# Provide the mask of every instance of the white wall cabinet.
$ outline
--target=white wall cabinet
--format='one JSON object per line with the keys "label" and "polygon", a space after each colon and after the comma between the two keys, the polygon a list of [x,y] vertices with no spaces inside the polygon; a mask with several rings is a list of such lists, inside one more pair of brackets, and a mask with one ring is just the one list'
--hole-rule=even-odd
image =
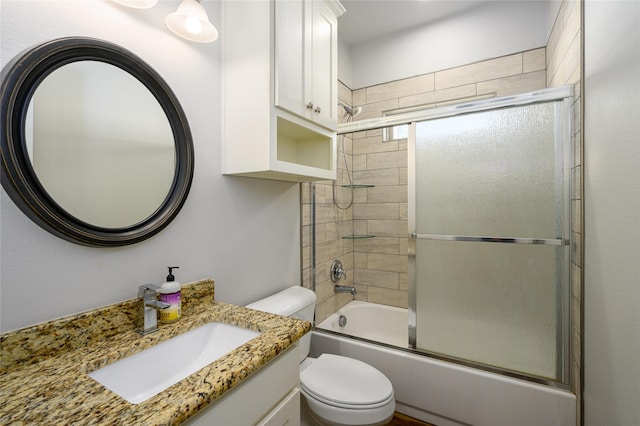
{"label": "white wall cabinet", "polygon": [[246,381],[229,391],[218,400],[206,407],[183,424],[191,426],[209,426],[213,425],[240,426],[256,425],[265,426],[300,426],[300,416],[299,365],[300,358],[298,343],[263,367]]}
{"label": "white wall cabinet", "polygon": [[275,79],[275,105],[332,130],[336,130],[337,122],[337,16],[343,13],[340,3],[315,0],[300,1],[276,0],[274,4],[275,10],[275,50],[276,56]]}
{"label": "white wall cabinet", "polygon": [[336,179],[337,75],[337,16],[345,11],[336,0],[279,0],[274,1],[256,1],[226,2],[222,4],[223,112],[222,173],[229,174],[292,181]]}

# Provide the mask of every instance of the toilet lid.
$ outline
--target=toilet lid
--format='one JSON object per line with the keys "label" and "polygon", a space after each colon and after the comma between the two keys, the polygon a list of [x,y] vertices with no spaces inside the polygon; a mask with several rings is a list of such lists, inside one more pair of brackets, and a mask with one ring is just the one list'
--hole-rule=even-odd
{"label": "toilet lid", "polygon": [[317,399],[328,404],[344,407],[369,408],[373,405],[380,405],[388,402],[393,395],[393,388],[391,382],[380,371],[369,365],[356,359],[330,354],[323,354],[301,372],[301,388]]}

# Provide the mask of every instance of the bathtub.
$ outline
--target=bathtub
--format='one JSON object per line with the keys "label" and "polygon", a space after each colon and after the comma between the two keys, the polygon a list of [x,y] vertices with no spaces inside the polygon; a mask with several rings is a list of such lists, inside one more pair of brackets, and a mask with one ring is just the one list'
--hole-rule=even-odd
{"label": "bathtub", "polygon": [[[359,301],[352,301],[322,322],[316,326],[320,328],[395,346],[408,348],[408,313],[407,309]],[[342,314],[346,319],[346,325],[340,326],[339,320]],[[384,321],[379,320],[384,317]]]}
{"label": "bathtub", "polygon": [[[382,371],[393,383],[398,411],[438,426],[482,425],[499,426],[549,426],[553,425],[576,426],[576,396],[567,391],[427,357],[407,350],[407,310],[365,302],[353,301],[316,326],[311,337],[311,355],[316,357],[323,353],[333,353],[362,360]],[[339,315],[344,315],[348,321],[344,327],[339,326]],[[386,345],[375,344],[360,339],[380,341]],[[335,332],[349,334],[340,336]]]}

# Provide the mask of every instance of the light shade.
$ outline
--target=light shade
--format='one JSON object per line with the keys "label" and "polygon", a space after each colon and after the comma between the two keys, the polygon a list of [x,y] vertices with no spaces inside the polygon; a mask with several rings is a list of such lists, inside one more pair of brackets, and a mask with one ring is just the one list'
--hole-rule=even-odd
{"label": "light shade", "polygon": [[113,0],[114,2],[128,7],[140,9],[147,9],[152,7],[156,5],[157,0]]}
{"label": "light shade", "polygon": [[165,23],[170,30],[179,36],[188,40],[203,43],[215,41],[218,37],[218,33],[215,27],[211,23],[203,6],[195,0],[183,0],[179,6],[177,11],[167,16]]}

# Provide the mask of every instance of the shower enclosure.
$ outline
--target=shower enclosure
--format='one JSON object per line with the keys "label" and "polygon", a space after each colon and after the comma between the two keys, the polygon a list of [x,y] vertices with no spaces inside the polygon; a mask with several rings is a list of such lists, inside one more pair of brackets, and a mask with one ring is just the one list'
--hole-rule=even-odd
{"label": "shower enclosure", "polygon": [[[400,281],[395,287],[406,286],[407,302],[387,299],[395,306],[406,302],[408,338],[405,350],[477,368],[566,388],[569,382],[569,332],[570,228],[571,88],[563,87],[503,98],[486,99],[460,105],[413,111],[386,117],[352,122],[341,126],[341,136],[403,125],[406,137],[406,167],[399,167],[400,173],[406,172],[405,182],[375,191],[387,174],[397,177],[398,173],[353,172],[346,185],[350,191],[371,191],[369,196],[351,192],[356,202],[354,211],[339,219],[353,222],[352,228],[342,233],[343,244],[353,250],[351,283],[361,290],[355,297],[366,301],[372,299],[373,287],[360,286],[367,280],[379,280],[375,288],[393,287],[381,282],[386,277]],[[384,253],[394,239],[360,219],[375,217],[378,211],[387,209],[385,197],[399,199],[397,210],[407,209],[393,224],[404,236],[394,243],[406,258]],[[374,245],[380,253],[367,258],[395,262],[397,274],[376,274],[367,270],[357,248]],[[312,248],[309,254],[314,269],[308,281],[315,282],[316,250],[316,203],[313,197],[309,213],[313,227]],[[343,302],[327,304],[324,318],[348,301],[341,295]],[[405,191],[405,199],[389,189]],[[338,233],[345,227],[336,225]]]}

